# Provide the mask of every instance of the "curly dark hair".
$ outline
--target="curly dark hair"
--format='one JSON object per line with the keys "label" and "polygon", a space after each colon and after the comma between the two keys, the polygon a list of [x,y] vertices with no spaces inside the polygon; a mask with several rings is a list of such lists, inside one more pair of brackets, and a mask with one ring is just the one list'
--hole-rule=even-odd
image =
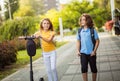
{"label": "curly dark hair", "polygon": [[81,27],[81,18],[84,17],[86,18],[86,23],[88,27],[92,28],[94,25],[93,21],[90,15],[86,13],[84,13],[84,15],[83,13],[79,19],[79,24]]}

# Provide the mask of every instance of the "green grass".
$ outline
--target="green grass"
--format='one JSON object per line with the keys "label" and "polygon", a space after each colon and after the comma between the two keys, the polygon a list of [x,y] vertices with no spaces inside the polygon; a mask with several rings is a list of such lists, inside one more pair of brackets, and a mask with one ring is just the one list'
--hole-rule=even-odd
{"label": "green grass", "polygon": [[[23,69],[25,65],[29,63],[29,57],[26,50],[21,50],[23,51],[18,51],[17,60],[17,62],[9,66],[6,66],[4,70],[0,71],[0,80],[5,77],[14,72],[18,70],[18,69],[23,67]],[[33,61],[41,57],[41,49],[37,49],[36,51],[36,55],[32,57],[33,59]]]}
{"label": "green grass", "polygon": [[[11,65],[4,67],[6,68],[1,71],[0,72],[0,80],[1,80],[5,77],[13,73],[19,69],[20,68],[24,68],[27,63],[28,65],[29,61],[29,57],[26,50],[21,50],[23,51],[18,51],[17,60],[17,62]],[[33,57],[33,61],[41,57],[41,49],[37,49],[36,51],[36,55],[34,56]],[[57,42],[56,44],[56,48],[58,48],[63,45],[67,43],[68,42]]]}
{"label": "green grass", "polygon": [[76,31],[72,31],[64,33],[64,36],[67,36],[76,35]]}
{"label": "green grass", "polygon": [[[17,60],[16,64],[22,64],[23,65],[29,63],[29,57],[26,50],[22,50],[24,51],[19,51],[17,56]],[[41,49],[37,49],[36,51],[36,55],[34,57],[33,55],[33,60],[35,60],[39,58],[40,56],[41,58]]]}

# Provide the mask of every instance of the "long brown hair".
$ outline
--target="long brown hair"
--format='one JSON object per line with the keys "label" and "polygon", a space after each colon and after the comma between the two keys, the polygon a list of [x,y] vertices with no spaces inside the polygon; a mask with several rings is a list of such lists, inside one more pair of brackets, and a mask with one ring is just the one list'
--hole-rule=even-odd
{"label": "long brown hair", "polygon": [[53,31],[53,25],[49,18],[45,18],[41,21],[40,26],[40,30],[43,30],[43,25],[42,27],[43,21],[45,21],[45,20],[49,22],[50,24],[49,30]]}
{"label": "long brown hair", "polygon": [[79,24],[81,27],[81,18],[84,17],[86,18],[86,23],[88,27],[92,28],[94,25],[93,21],[90,15],[86,13],[84,13],[84,15],[83,13],[79,19]]}

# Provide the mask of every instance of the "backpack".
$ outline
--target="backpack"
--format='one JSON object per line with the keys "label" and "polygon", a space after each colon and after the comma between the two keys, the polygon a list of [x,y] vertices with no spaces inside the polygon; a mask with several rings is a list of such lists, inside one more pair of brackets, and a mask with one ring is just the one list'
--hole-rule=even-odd
{"label": "backpack", "polygon": [[[94,37],[94,28],[90,28],[91,38],[93,45],[93,51],[96,43],[96,41]],[[81,39],[80,33],[83,28],[82,27],[78,29],[78,34]]]}

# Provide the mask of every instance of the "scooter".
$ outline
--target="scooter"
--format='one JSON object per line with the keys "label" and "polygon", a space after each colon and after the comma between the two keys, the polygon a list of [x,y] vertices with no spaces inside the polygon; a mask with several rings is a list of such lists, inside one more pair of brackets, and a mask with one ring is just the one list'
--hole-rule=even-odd
{"label": "scooter", "polygon": [[[26,46],[27,50],[27,54],[29,55],[30,59],[30,81],[34,81],[33,77],[33,73],[32,62],[32,56],[35,56],[36,54],[36,45],[33,39],[35,39],[35,37],[33,36],[27,36],[27,29],[24,29],[23,32],[25,36],[18,37],[20,38],[18,39],[23,39],[27,40]],[[40,81],[44,81],[44,78],[42,77],[38,80]]]}

